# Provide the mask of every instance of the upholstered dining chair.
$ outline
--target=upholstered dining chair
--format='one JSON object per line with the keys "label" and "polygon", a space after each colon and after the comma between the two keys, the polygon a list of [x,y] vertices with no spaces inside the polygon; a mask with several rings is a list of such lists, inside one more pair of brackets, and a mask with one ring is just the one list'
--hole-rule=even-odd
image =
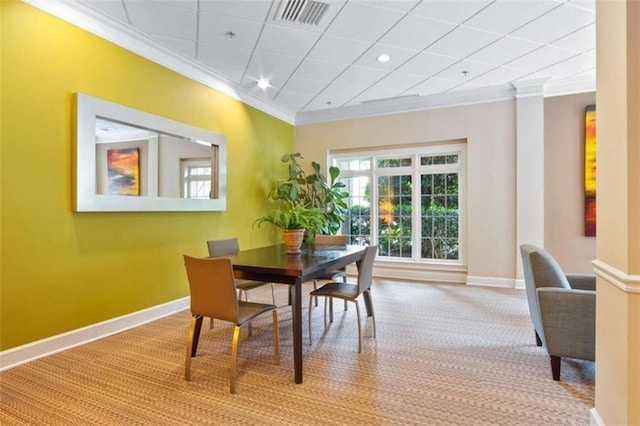
{"label": "upholstered dining chair", "polygon": [[[347,242],[347,235],[315,235],[315,246],[346,246]],[[337,270],[327,271],[320,276],[313,279],[313,290],[317,289],[318,281],[338,281],[340,278],[343,282],[347,282],[346,271],[346,267]],[[314,299],[315,306],[318,306],[318,299],[316,296]],[[348,303],[345,300],[344,305],[345,312],[347,309]],[[332,312],[332,304],[331,306],[331,314]]]}
{"label": "upholstered dining chair", "polygon": [[546,251],[533,245],[527,244],[520,246],[526,291],[530,314],[534,327],[537,346],[544,346],[550,358],[553,380],[560,381],[561,357],[595,361],[595,316],[596,294],[595,287],[596,279],[595,274],[565,274],[555,259]]}
{"label": "upholstered dining chair", "polygon": [[[209,256],[214,258],[217,257],[231,256],[236,254],[240,251],[237,237],[228,239],[214,240],[208,240],[207,243]],[[249,291],[269,284],[271,285],[272,304],[276,305],[273,283],[248,280],[236,280],[236,286],[242,295],[244,295],[245,301],[249,301],[248,294]]]}
{"label": "upholstered dining chair", "polygon": [[230,322],[234,324],[231,353],[230,380],[230,393],[236,394],[236,363],[239,335],[241,327],[260,315],[272,311],[273,325],[274,365],[279,363],[279,333],[277,309],[275,305],[250,302],[239,300],[230,259],[226,258],[197,258],[184,255],[184,259],[190,290],[190,307],[192,315],[188,332],[185,368],[185,380],[191,381],[191,358],[196,356],[198,343],[203,317],[209,317]]}
{"label": "upholstered dining chair", "polygon": [[358,352],[361,352],[362,346],[362,336],[359,304],[357,299],[361,294],[365,298],[365,302],[371,315],[373,324],[373,337],[376,337],[375,317],[371,295],[371,288],[373,268],[378,246],[368,246],[361,261],[357,262],[358,272],[357,283],[355,284],[340,282],[330,282],[317,289],[310,292],[308,313],[309,333],[310,344],[312,342],[311,319],[312,308],[311,303],[313,297],[324,297],[324,326],[326,330],[327,299],[334,298],[342,299],[354,303],[356,308],[358,331]]}

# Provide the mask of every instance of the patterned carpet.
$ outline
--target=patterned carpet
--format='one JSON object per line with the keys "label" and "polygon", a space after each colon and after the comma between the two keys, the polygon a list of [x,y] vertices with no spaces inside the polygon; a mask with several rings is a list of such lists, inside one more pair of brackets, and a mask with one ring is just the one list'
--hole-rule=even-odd
{"label": "patterned carpet", "polygon": [[[249,339],[243,330],[238,356],[238,394],[230,395],[228,377],[232,326],[218,321],[213,329],[204,326],[198,353],[192,364],[192,382],[183,379],[184,357],[189,313],[185,311],[135,329],[8,370],[0,373],[0,425],[433,425],[589,425],[589,409],[594,406],[594,363],[563,359],[561,383],[552,381],[548,357],[536,346],[523,290],[376,281],[372,290],[377,319],[377,339],[373,339],[370,319],[365,327],[362,353],[358,355],[355,308],[343,312],[342,301],[335,305],[335,322],[323,333],[322,304],[313,311],[313,345],[308,345],[306,307],[304,311],[304,384],[294,385],[290,310],[286,307],[280,308],[281,365],[273,365],[269,314],[254,322],[254,336]],[[252,301],[270,300],[268,287],[251,292]],[[277,297],[286,301],[286,287],[277,285]]]}

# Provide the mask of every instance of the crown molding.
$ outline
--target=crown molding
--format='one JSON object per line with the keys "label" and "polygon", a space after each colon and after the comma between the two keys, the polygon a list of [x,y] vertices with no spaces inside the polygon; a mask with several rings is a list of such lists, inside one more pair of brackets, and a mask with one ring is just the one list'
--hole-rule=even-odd
{"label": "crown molding", "polygon": [[224,77],[204,67],[194,60],[190,58],[179,54],[148,37],[115,20],[97,13],[84,5],[73,0],[22,0],[23,2],[72,24],[151,61],[244,103],[293,125],[296,117],[291,111],[285,110],[259,96],[252,93],[245,88],[229,81]]}
{"label": "crown molding", "polygon": [[408,112],[468,105],[514,99],[514,89],[510,84],[504,85],[475,89],[455,91],[425,96],[407,96],[364,102],[358,105],[312,111],[300,112],[296,115],[295,125],[301,125],[340,120]]}

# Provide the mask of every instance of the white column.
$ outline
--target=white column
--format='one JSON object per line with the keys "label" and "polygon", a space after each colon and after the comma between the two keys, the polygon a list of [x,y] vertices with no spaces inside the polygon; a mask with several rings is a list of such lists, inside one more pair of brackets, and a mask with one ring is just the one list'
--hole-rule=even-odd
{"label": "white column", "polygon": [[524,283],[521,258],[519,248],[521,244],[533,244],[544,248],[544,110],[543,87],[547,79],[536,79],[513,84],[516,90],[516,228],[516,287],[524,288]]}

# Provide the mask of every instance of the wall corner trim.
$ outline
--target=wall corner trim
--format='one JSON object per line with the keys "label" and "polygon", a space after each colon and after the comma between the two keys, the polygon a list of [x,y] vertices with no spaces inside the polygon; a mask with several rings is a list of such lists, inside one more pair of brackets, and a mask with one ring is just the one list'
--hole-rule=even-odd
{"label": "wall corner trim", "polygon": [[635,293],[640,294],[640,275],[630,275],[600,260],[597,259],[592,262],[596,275],[604,279],[627,293]]}
{"label": "wall corner trim", "polygon": [[91,325],[10,349],[0,352],[0,371],[6,370],[28,362],[103,338],[147,323],[189,308],[190,298],[185,297],[173,301]]}

